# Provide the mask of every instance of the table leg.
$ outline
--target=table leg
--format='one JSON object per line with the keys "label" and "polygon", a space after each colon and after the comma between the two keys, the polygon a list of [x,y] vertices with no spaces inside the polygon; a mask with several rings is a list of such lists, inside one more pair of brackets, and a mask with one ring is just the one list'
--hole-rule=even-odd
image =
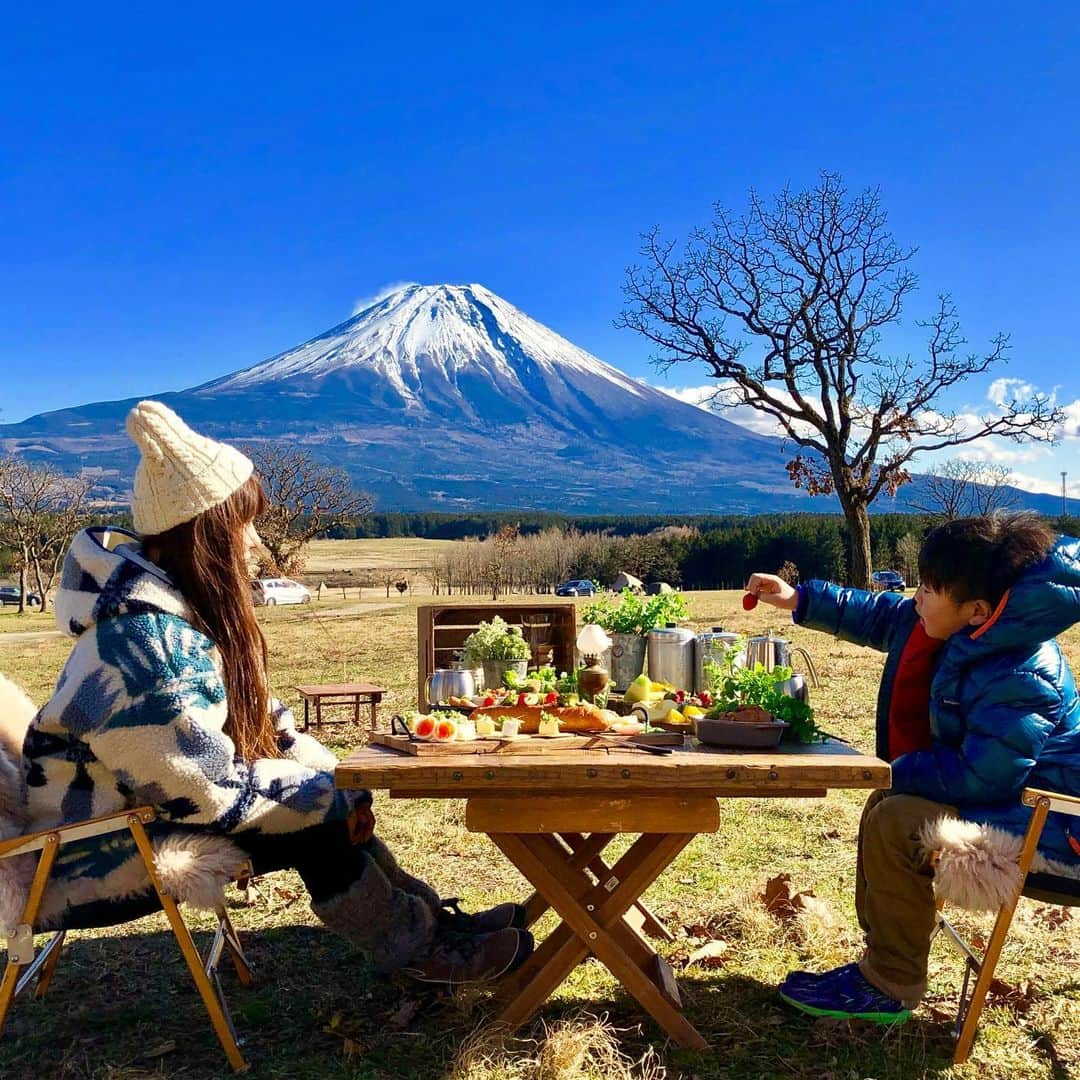
{"label": "table leg", "polygon": [[321,718],[322,698],[318,696],[315,701],[316,711],[316,717],[315,721],[317,730],[321,730]]}
{"label": "table leg", "polygon": [[653,949],[622,919],[625,913],[695,835],[691,833],[641,835],[605,878],[593,886],[583,870],[571,867],[560,844],[550,835],[497,833],[490,837],[561,916],[564,924],[538,950],[514,978],[517,994],[498,1019],[512,1028],[522,1025],[589,952],[597,957],[678,1044],[691,1049],[704,1049],[708,1045],[672,1000],[670,969],[666,971]]}
{"label": "table leg", "polygon": [[[594,833],[587,838],[579,834],[559,834],[570,849],[567,855],[568,864],[576,870],[585,869],[594,858],[598,856],[614,838],[615,834],[604,834]],[[527,914],[526,926],[532,926],[548,909],[550,905],[539,892],[535,892],[525,903]]]}
{"label": "table leg", "polygon": [[358,694],[354,696],[353,703],[354,725],[359,726],[360,702],[360,695]]}
{"label": "table leg", "polygon": [[[645,933],[659,940],[674,941],[675,937],[664,924],[641,900],[635,902],[634,908],[640,915],[641,926]],[[596,856],[585,864],[592,874],[599,880],[604,880],[611,870],[597,852]],[[576,852],[583,849],[585,838],[580,834],[560,834],[561,838]]]}
{"label": "table leg", "polygon": [[309,701],[305,696],[304,701],[304,723],[303,730],[306,731],[309,729]]}
{"label": "table leg", "polygon": [[370,731],[373,732],[376,730],[377,718],[377,704],[381,699],[381,695],[376,695],[372,694],[370,698]]}

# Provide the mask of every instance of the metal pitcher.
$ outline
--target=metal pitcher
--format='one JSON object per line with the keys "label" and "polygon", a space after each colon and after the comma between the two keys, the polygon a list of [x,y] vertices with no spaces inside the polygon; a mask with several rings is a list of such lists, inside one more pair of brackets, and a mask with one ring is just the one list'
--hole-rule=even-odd
{"label": "metal pitcher", "polygon": [[711,631],[698,633],[695,644],[695,673],[693,690],[697,692],[710,690],[711,686],[705,666],[711,662],[722,667],[729,650],[740,641],[740,634],[725,631],[719,626],[713,626]]}
{"label": "metal pitcher", "polygon": [[425,680],[424,697],[430,703],[446,702],[451,696],[460,697],[472,696],[476,691],[475,682],[471,670],[437,669]]}
{"label": "metal pitcher", "polygon": [[750,638],[746,645],[746,667],[751,668],[760,663],[768,672],[779,666],[790,668],[793,655],[800,653],[804,660],[814,689],[820,685],[813,660],[809,652],[801,646],[793,646],[790,641],[776,636],[770,630],[764,635]]}

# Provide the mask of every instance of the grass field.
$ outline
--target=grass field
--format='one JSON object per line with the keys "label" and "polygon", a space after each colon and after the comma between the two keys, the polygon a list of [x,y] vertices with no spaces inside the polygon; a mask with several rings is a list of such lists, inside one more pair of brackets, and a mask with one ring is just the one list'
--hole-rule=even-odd
{"label": "grass field", "polygon": [[[721,831],[695,840],[645,897],[678,933],[678,941],[662,948],[678,971],[688,1014],[712,1045],[701,1055],[672,1048],[595,961],[583,964],[522,1038],[499,1047],[476,1043],[487,1012],[484,994],[420,999],[408,986],[373,980],[360,958],[318,925],[294,874],[269,875],[249,905],[235,898],[231,910],[263,978],[248,992],[225,982],[257,1077],[386,1077],[560,1080],[633,1076],[911,1080],[916,1077],[1059,1079],[1080,1074],[1080,944],[1067,912],[1024,901],[998,974],[1006,983],[1035,992],[988,1007],[970,1064],[953,1071],[948,1021],[961,973],[955,954],[939,943],[932,956],[930,997],[912,1022],[895,1031],[799,1018],[777,1003],[773,988],[790,967],[822,968],[854,958],[860,945],[851,900],[860,793],[837,793],[824,800],[732,800],[721,805]],[[17,1002],[0,1048],[2,1077],[195,1078],[227,1075],[227,1067],[160,916],[122,927],[73,935],[45,1003]],[[330,615],[318,605],[260,611],[270,646],[275,691],[295,705],[292,684],[356,675],[390,687],[382,717],[411,704],[415,695],[415,605],[395,596],[391,604],[358,604]],[[525,886],[487,839],[464,830],[460,802],[396,801],[376,799],[380,832],[407,867],[472,908],[525,895]],[[881,662],[876,654],[794,627],[789,636],[812,650],[825,683],[813,696],[822,726],[871,750],[874,703]],[[4,639],[11,630],[39,628],[39,618],[5,617],[0,618],[0,670],[19,679],[39,701],[49,693],[70,646],[65,639]],[[782,620],[760,609],[745,615],[735,593],[690,593],[692,624],[758,632]],[[819,910],[788,922],[776,921],[757,899],[767,879],[782,872],[823,902]],[[711,936],[728,945],[714,967],[687,966],[688,955]],[[363,736],[348,725],[326,728],[324,741],[342,753]],[[1075,666],[1080,660],[1080,631],[1070,631],[1063,643]],[[958,917],[968,931],[987,930],[987,919]],[[204,947],[209,923],[194,917]]]}
{"label": "grass field", "polygon": [[325,572],[333,570],[373,570],[426,569],[437,556],[453,549],[459,541],[410,538],[387,539],[329,540],[314,540],[309,547],[305,568],[312,572]]}

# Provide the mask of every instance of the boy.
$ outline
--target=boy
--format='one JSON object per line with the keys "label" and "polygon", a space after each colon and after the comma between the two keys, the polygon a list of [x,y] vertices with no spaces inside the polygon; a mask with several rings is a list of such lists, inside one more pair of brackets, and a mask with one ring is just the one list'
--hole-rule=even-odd
{"label": "boy", "polygon": [[[822,974],[791,972],[780,989],[782,999],[809,1014],[897,1023],[908,1019],[925,992],[930,940],[935,921],[932,865],[918,838],[923,825],[946,815],[1023,833],[1031,811],[1019,802],[1024,786],[1080,795],[1080,704],[1074,678],[1053,637],[1080,619],[1080,540],[1054,536],[1035,514],[1021,513],[959,519],[932,530],[919,553],[920,585],[913,600],[888,592],[874,594],[814,580],[795,589],[774,575],[753,573],[746,590],[775,607],[792,611],[795,622],[887,653],[877,705],[877,755],[892,762],[892,790],[871,795],[860,824],[856,873],[856,910],[867,941],[862,960]],[[1070,835],[1065,815],[1048,816],[1035,869],[1080,878],[1080,838]]]}

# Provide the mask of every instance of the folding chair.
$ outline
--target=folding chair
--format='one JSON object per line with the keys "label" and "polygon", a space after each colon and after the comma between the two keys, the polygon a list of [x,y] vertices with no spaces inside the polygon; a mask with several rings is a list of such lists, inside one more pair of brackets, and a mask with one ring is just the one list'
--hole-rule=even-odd
{"label": "folding chair", "polygon": [[1013,895],[1000,905],[993,929],[981,960],[939,911],[937,930],[945,933],[948,939],[964,958],[965,970],[954,1029],[955,1042],[954,1063],[961,1064],[967,1060],[999,957],[1019,899],[1023,896],[1045,903],[1067,906],[1080,906],[1080,880],[1030,870],[1048,813],[1052,810],[1080,818],[1080,798],[1029,788],[1022,792],[1022,802],[1034,809],[1018,860],[1020,873],[1019,884]]}
{"label": "folding chair", "polygon": [[142,860],[228,1060],[236,1071],[246,1071],[249,1066],[240,1053],[235,1029],[222,992],[218,969],[223,952],[230,954],[240,982],[247,987],[253,982],[252,969],[246,958],[223,903],[216,908],[218,926],[207,956],[204,962],[178,909],[177,899],[168,893],[157,871],[153,847],[145,829],[156,817],[154,809],[143,807],[0,841],[0,861],[35,851],[41,851],[20,920],[7,939],[8,959],[0,984],[0,1035],[15,996],[37,975],[35,997],[43,998],[55,971],[66,930],[58,930],[36,956],[33,930],[60,846],[65,843],[129,829]]}

